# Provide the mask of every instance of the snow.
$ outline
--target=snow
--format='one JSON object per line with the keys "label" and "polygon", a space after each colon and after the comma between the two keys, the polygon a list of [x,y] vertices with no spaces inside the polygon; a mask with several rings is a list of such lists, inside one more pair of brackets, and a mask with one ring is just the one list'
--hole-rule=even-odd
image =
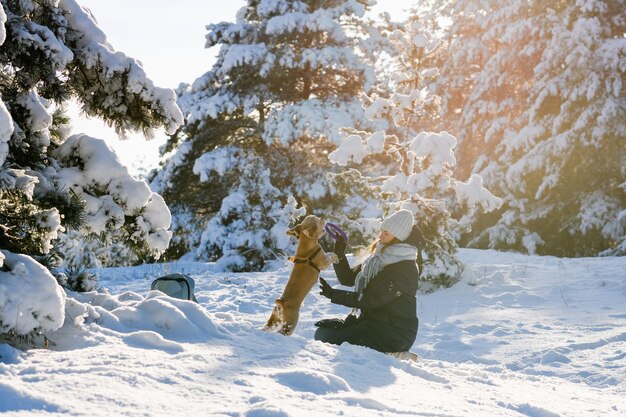
{"label": "snow", "polygon": [[10,139],[14,129],[13,122],[9,112],[2,100],[0,100],[0,166],[3,165],[9,150],[8,143]]}
{"label": "snow", "polygon": [[[101,233],[108,229],[120,229],[125,223],[126,217],[137,216],[135,220],[133,239],[147,242],[152,254],[157,257],[167,248],[172,233],[168,229],[171,223],[171,214],[162,197],[152,191],[145,182],[132,177],[125,166],[121,164],[116,154],[103,140],[81,134],[71,136],[52,153],[60,164],[70,165],[69,167],[61,168],[54,175],[54,180],[63,188],[70,189],[87,203],[86,230],[93,233]],[[80,169],[73,165],[79,160]]]}
{"label": "snow", "polygon": [[[14,129],[13,122],[9,112],[4,103],[0,98],[0,165],[1,167],[4,163],[8,154],[8,144]],[[5,24],[7,17],[2,5],[0,3],[0,46],[6,40],[6,33]]]}
{"label": "snow", "polygon": [[319,9],[311,13],[306,13],[298,12],[281,15],[270,18],[267,24],[266,30],[266,34],[271,35],[281,35],[297,31],[302,31],[302,27],[311,32],[324,32],[332,39],[338,42],[343,42],[345,39],[344,31],[341,25],[336,20],[337,16],[328,9]]}
{"label": "snow", "polygon": [[335,151],[331,152],[329,155],[330,160],[340,166],[345,166],[352,162],[358,164],[362,162],[365,157],[371,154],[383,153],[384,149],[386,136],[384,131],[377,131],[362,139],[360,135],[353,134],[346,136]]}
{"label": "snow", "polygon": [[65,230],[61,225],[61,216],[57,208],[53,208],[40,211],[34,217],[39,229],[45,231],[45,237],[42,243],[42,252],[46,254],[52,250],[54,246],[53,241],[55,241],[58,237],[59,232],[63,232]]}
{"label": "snow", "polygon": [[323,137],[334,143],[339,143],[342,137],[341,128],[354,125],[355,121],[362,118],[361,104],[356,100],[337,100],[331,99],[323,100],[312,98],[305,101],[286,105],[280,108],[271,110],[268,115],[264,127],[263,138],[267,144],[275,142],[285,145],[295,143],[303,137],[318,138]]}
{"label": "snow", "polygon": [[[66,295],[48,270],[28,255],[14,254],[8,251],[0,251],[0,305],[0,334],[11,330],[21,336],[34,330],[39,331],[54,331],[61,327],[64,320],[64,309]],[[0,404],[0,411],[4,408]]]}
{"label": "snow", "polygon": [[30,174],[36,174],[32,171],[27,171],[23,169],[8,168],[1,171],[0,181],[3,187],[9,189],[16,189],[22,191],[25,195],[27,199],[32,200],[35,187],[39,182],[38,177]]}
{"label": "snow", "polygon": [[448,133],[444,131],[439,133],[425,132],[421,132],[412,140],[410,148],[417,155],[422,158],[427,158],[431,161],[432,165],[439,165],[456,166],[456,160],[453,150],[457,143],[456,138]]}
{"label": "snow", "polygon": [[38,145],[45,147],[49,146],[50,142],[50,134],[49,129],[52,125],[53,117],[47,110],[49,106],[49,101],[37,95],[36,91],[30,91],[26,94],[19,95],[15,100],[15,103],[24,108],[29,115],[26,119],[26,123],[33,132],[37,133]]}
{"label": "snow", "polygon": [[7,19],[6,12],[5,14],[4,9],[2,5],[0,5],[0,45],[5,42],[6,36],[6,31],[5,26],[4,26]]}
{"label": "snow", "polygon": [[244,154],[241,150],[233,146],[226,146],[210,152],[205,153],[202,155],[195,161],[193,169],[194,174],[199,175],[201,182],[206,182],[210,180],[210,176],[213,172],[220,176],[223,176],[227,170],[241,158]]}
{"label": "snow", "polygon": [[226,146],[204,154],[195,161],[194,173],[200,176],[202,183],[211,180],[211,174],[222,175],[226,169],[236,172],[239,181],[229,190],[229,194],[222,199],[219,211],[203,226],[199,246],[194,251],[195,260],[216,260],[214,256],[216,249],[222,254],[216,265],[220,268],[243,268],[247,261],[246,257],[241,254],[241,247],[250,252],[255,251],[265,257],[261,259],[272,259],[276,257],[276,251],[281,252],[292,248],[292,244],[284,233],[288,225],[296,222],[305,212],[304,207],[296,208],[297,202],[292,196],[288,197],[286,204],[281,201],[279,190],[270,182],[270,170],[264,166],[261,160],[250,152],[233,146]]}
{"label": "snow", "polygon": [[366,146],[360,136],[352,134],[346,137],[337,149],[329,154],[330,160],[341,166],[346,166],[351,160],[357,163],[361,163],[363,159],[367,154]]}
{"label": "snow", "polygon": [[377,131],[372,134],[365,140],[366,146],[366,153],[381,153],[384,151],[385,137],[385,131]]}
{"label": "snow", "polygon": [[304,29],[311,32],[323,32],[332,39],[338,42],[344,41],[346,37],[343,29],[338,20],[343,14],[348,14],[353,13],[357,16],[362,17],[365,11],[362,5],[355,1],[346,2],[338,7],[333,8],[317,9],[310,13],[305,9],[305,3],[297,2],[293,5],[294,11],[287,13],[288,6],[282,2],[267,1],[262,3],[258,6],[260,15],[264,17],[269,17],[272,12],[279,12],[280,15],[272,17],[268,20],[267,26],[265,32],[269,35],[280,35]]}
{"label": "snow", "polygon": [[474,206],[480,204],[486,212],[491,212],[501,207],[503,203],[502,199],[493,195],[490,191],[483,187],[483,181],[481,176],[473,174],[467,182],[454,181],[454,187],[461,200],[466,202],[470,206]]}
{"label": "snow", "polygon": [[218,74],[225,76],[234,68],[246,65],[254,65],[263,61],[268,53],[268,49],[266,45],[262,44],[248,45],[235,44],[224,47],[223,52],[223,58],[222,65],[219,70]]}
{"label": "snow", "polygon": [[58,39],[54,32],[49,27],[41,25],[32,21],[24,22],[11,25],[14,31],[13,35],[14,39],[17,44],[27,46],[33,49],[36,49],[50,57],[51,64],[59,70],[63,69],[74,57],[72,51]]}
{"label": "snow", "polygon": [[[59,6],[69,12],[67,18],[71,28],[76,30],[75,39],[77,49],[75,52],[88,69],[102,69],[101,76],[107,79],[114,77],[116,73],[127,72],[128,91],[139,96],[164,115],[164,126],[166,133],[173,134],[184,122],[182,113],[176,102],[176,97],[173,90],[165,88],[156,87],[152,81],[148,79],[141,63],[134,59],[127,57],[123,52],[115,52],[108,42],[105,34],[98,26],[88,9],[83,8],[74,0],[59,0]],[[117,111],[125,112],[124,104],[115,104],[119,101],[112,98],[105,104],[110,107],[117,107]],[[113,90],[108,93],[113,96],[117,95],[119,91]],[[115,86],[107,86],[107,88],[115,88]]]}
{"label": "snow", "polygon": [[382,98],[378,97],[365,109],[365,115],[368,119],[372,120],[382,118],[384,118],[389,111],[391,104],[389,100]]}
{"label": "snow", "polygon": [[82,163],[82,170],[77,170],[73,167],[60,170],[58,174],[62,185],[66,187],[72,187],[76,186],[87,187],[94,185],[108,187],[131,213],[145,205],[152,193],[144,182],[133,179],[128,173],[127,168],[122,165],[117,156],[107,144],[102,140],[80,134],[69,137],[54,153],[55,157],[62,161],[78,158]]}
{"label": "snow", "polygon": [[[213,263],[176,263],[96,270],[102,288],[99,292],[69,293],[65,308],[67,318],[63,328],[46,334],[56,347],[20,352],[0,343],[0,411],[15,416],[58,414],[102,416],[175,415],[272,416],[340,415],[357,416],[435,415],[440,416],[623,416],[626,412],[626,257],[564,259],[465,249],[459,253],[467,268],[462,281],[451,288],[418,295],[419,335],[411,350],[420,356],[417,362],[402,361],[363,347],[329,345],[313,340],[314,322],[320,318],[346,315],[348,309],[331,304],[314,290],[304,301],[298,327],[292,337],[259,331],[287,280],[291,265],[286,263],[267,273],[217,273]],[[183,272],[194,277],[199,304],[173,299],[149,290],[151,279],[172,272]],[[321,274],[337,285],[331,270]]]}
{"label": "snow", "polygon": [[[398,172],[397,174],[387,179],[382,183],[381,188],[382,192],[396,193],[400,193],[405,190],[407,186],[411,186],[423,188],[432,184],[429,182],[426,184],[416,181],[415,175],[411,176],[412,181],[409,182],[407,177],[403,172]],[[422,180],[428,181],[428,178],[425,177],[418,174],[417,176],[422,178]]]}
{"label": "snow", "polygon": [[285,0],[261,0],[257,8],[257,13],[261,16],[267,18],[274,14],[286,14],[289,10],[300,11],[305,11],[307,8],[306,4],[302,2],[292,2]]}
{"label": "snow", "polygon": [[413,38],[413,42],[416,47],[419,48],[425,48],[428,44],[429,39],[428,38],[425,33],[419,33]]}

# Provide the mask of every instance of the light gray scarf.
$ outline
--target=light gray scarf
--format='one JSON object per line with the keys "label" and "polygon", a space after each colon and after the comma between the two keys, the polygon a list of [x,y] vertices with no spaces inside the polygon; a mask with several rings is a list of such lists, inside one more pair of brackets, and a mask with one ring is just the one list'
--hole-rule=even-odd
{"label": "light gray scarf", "polygon": [[383,252],[383,246],[380,242],[373,253],[362,262],[362,267],[355,280],[355,288],[356,292],[360,293],[360,297],[362,297],[363,292],[373,277],[377,275],[385,266],[407,260],[411,260],[415,261],[417,258],[417,248],[411,245],[403,243],[394,244],[386,247]]}

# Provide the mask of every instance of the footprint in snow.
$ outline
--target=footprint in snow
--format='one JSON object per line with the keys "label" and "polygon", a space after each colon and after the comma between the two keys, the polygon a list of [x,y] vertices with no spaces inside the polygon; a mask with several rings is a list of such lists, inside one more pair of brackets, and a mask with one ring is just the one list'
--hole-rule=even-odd
{"label": "footprint in snow", "polygon": [[279,383],[290,388],[295,391],[308,392],[318,395],[352,390],[344,379],[331,374],[306,370],[304,371],[298,371],[279,373],[273,375]]}

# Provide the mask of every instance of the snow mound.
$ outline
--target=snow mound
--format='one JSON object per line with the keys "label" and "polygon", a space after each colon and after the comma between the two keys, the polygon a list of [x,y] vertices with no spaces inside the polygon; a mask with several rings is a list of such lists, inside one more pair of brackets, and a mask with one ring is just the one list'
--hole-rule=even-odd
{"label": "snow mound", "polygon": [[[128,291],[115,295],[108,294],[106,290],[98,292],[76,293],[70,292],[65,309],[68,317],[74,320],[67,320],[63,334],[49,336],[54,340],[85,331],[98,334],[112,332],[119,334],[124,343],[132,347],[144,349],[157,349],[173,354],[181,352],[185,349],[179,342],[196,343],[209,340],[223,338],[223,332],[216,323],[214,318],[200,305],[194,302],[172,298],[158,291],[150,291],[144,296],[135,292]],[[60,348],[67,348],[60,340]]]}
{"label": "snow mound", "polygon": [[0,271],[0,333],[13,331],[19,335],[25,335],[35,331],[55,331],[63,325],[65,315],[64,308],[66,295],[55,279],[46,268],[29,256],[4,251],[0,251],[4,258],[4,269]]}
{"label": "snow mound", "polygon": [[136,347],[140,349],[159,349],[173,354],[182,352],[184,349],[182,345],[178,343],[169,341],[165,339],[158,333],[150,331],[139,331],[130,334],[124,337],[125,342],[130,346]]}

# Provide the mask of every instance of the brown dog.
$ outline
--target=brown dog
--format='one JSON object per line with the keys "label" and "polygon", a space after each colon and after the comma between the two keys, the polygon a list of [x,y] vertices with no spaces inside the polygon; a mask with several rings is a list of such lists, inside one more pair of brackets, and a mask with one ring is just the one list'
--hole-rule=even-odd
{"label": "brown dog", "polygon": [[294,262],[294,266],[282,295],[279,299],[275,300],[275,306],[263,330],[270,331],[276,330],[285,335],[293,334],[299,318],[299,311],[305,297],[317,281],[320,271],[326,268],[332,263],[338,262],[337,256],[333,253],[325,253],[317,241],[324,233],[325,221],[313,215],[309,215],[296,227],[287,231],[287,234],[299,238],[295,256],[290,259]]}

